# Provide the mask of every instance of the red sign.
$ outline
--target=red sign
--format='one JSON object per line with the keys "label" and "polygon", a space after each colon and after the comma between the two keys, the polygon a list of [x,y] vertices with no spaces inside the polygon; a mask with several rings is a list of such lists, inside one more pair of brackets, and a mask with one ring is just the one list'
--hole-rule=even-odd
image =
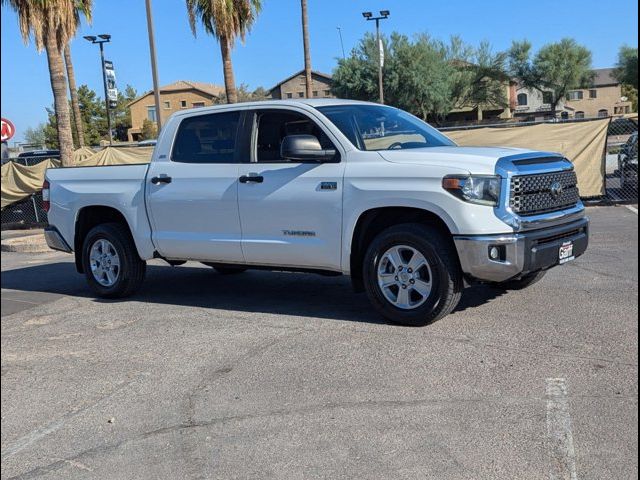
{"label": "red sign", "polygon": [[13,137],[15,133],[15,127],[8,119],[2,118],[1,121],[1,141],[3,142],[7,141]]}

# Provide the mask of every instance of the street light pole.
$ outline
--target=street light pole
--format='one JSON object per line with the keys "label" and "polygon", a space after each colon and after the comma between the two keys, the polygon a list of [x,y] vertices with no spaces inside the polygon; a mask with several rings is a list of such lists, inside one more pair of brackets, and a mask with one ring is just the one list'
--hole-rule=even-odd
{"label": "street light pole", "polygon": [[94,44],[99,44],[101,63],[105,102],[107,121],[109,140],[109,145],[112,146],[113,142],[113,136],[112,131],[110,110],[107,85],[104,52],[104,43],[110,42],[111,36],[106,34],[99,35],[100,39],[94,36],[85,36],[84,38]]}
{"label": "street light pole", "polygon": [[162,125],[160,103],[160,97],[157,68],[157,62],[155,46],[154,30],[153,26],[151,8],[151,0],[146,0],[146,11],[149,42],[152,72],[153,87],[156,113],[157,132],[160,132]]}
{"label": "street light pole", "polygon": [[390,14],[389,10],[383,10],[379,12],[381,16],[373,17],[372,12],[363,12],[362,14],[364,18],[368,21],[375,21],[376,25],[376,40],[378,51],[378,75],[379,97],[379,102],[384,105],[383,79],[382,62],[383,49],[381,44],[379,24],[380,20],[387,19]]}

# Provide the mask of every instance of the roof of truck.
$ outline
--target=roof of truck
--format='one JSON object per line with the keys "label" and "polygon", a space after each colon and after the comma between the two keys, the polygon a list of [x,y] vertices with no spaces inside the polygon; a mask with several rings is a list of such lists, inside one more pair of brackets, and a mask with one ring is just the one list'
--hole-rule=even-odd
{"label": "roof of truck", "polygon": [[269,100],[249,102],[244,102],[233,104],[224,104],[181,110],[172,114],[172,116],[187,116],[192,115],[197,112],[201,114],[208,111],[214,111],[234,107],[244,109],[254,107],[267,108],[275,105],[288,106],[304,105],[315,108],[327,106],[342,105],[371,105],[375,103],[355,100],[348,100],[335,98],[309,99],[302,98],[298,99],[276,100]]}

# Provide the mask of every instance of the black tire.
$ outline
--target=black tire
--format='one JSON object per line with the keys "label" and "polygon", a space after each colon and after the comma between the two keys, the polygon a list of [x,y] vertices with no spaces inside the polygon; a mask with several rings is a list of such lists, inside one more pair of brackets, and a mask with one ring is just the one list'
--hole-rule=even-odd
{"label": "black tire", "polygon": [[[92,228],[84,239],[82,254],[82,262],[87,281],[92,290],[99,296],[105,298],[120,298],[129,296],[138,290],[144,279],[146,271],[146,263],[138,255],[136,246],[127,227],[118,223],[105,223]],[[97,281],[92,271],[90,260],[90,251],[93,245],[100,239],[105,239],[112,244],[120,260],[120,267],[117,273],[117,278],[114,284],[110,286],[104,286]]]}
{"label": "black tire", "polygon": [[[364,284],[369,300],[382,316],[394,323],[412,326],[423,326],[440,319],[452,312],[459,302],[463,288],[463,278],[457,255],[451,240],[437,229],[420,224],[409,223],[390,227],[379,234],[368,247],[364,261],[363,270]],[[401,245],[411,247],[423,255],[429,264],[432,278],[432,290],[423,304],[410,310],[397,307],[386,298],[378,284],[377,272],[382,257],[388,249]]]}
{"label": "black tire", "polygon": [[502,288],[509,290],[521,290],[526,288],[540,281],[545,275],[547,271],[538,271],[526,275],[519,279],[505,282],[498,284]]}
{"label": "black tire", "polygon": [[203,264],[213,268],[216,272],[222,275],[233,275],[243,273],[249,269],[247,267],[239,266],[224,266],[213,264],[214,263],[203,262]]}

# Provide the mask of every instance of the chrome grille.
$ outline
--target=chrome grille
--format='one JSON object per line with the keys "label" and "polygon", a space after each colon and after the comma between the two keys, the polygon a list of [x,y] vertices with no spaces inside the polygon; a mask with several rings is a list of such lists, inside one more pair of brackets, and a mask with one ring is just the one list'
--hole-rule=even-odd
{"label": "chrome grille", "polygon": [[[579,193],[577,185],[577,177],[574,170],[530,175],[515,176],[511,178],[510,206],[513,211],[522,216],[533,215],[557,211],[575,206],[579,201]],[[561,186],[560,192],[555,187]]]}

